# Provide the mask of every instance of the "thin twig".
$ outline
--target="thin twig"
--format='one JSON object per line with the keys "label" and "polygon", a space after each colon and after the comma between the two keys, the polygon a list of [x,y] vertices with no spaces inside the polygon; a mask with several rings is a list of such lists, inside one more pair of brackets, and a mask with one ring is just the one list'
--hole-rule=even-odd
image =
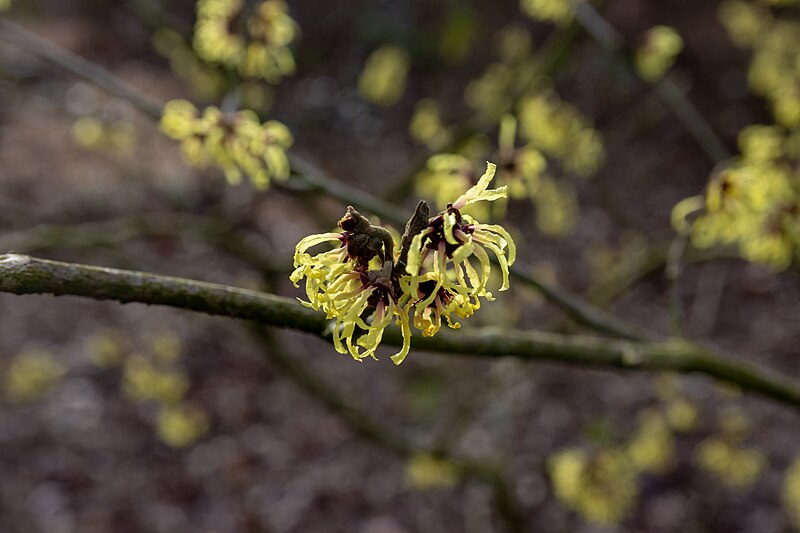
{"label": "thin twig", "polygon": [[[654,84],[643,80],[643,83],[651,84],[656,94],[675,115],[713,164],[732,157],[729,150],[704,117],[679,87],[673,76],[668,73]],[[641,80],[634,65],[631,52],[625,48],[624,39],[620,33],[604,19],[602,15],[588,2],[579,2],[575,8],[575,18],[598,43],[609,52],[618,56],[633,76]]]}
{"label": "thin twig", "polygon": [[90,81],[109,93],[129,101],[136,108],[153,119],[158,120],[161,115],[161,105],[151,100],[129,84],[98,65],[61,47],[54,45],[6,19],[0,18],[0,38],[4,39],[19,46],[28,52],[53,64]]}
{"label": "thin twig", "polygon": [[688,241],[687,237],[681,236],[677,236],[670,245],[667,253],[665,273],[670,284],[669,293],[669,305],[671,320],[672,332],[674,336],[680,337],[684,336],[683,316],[683,307],[681,293],[681,282],[683,271],[683,257]]}

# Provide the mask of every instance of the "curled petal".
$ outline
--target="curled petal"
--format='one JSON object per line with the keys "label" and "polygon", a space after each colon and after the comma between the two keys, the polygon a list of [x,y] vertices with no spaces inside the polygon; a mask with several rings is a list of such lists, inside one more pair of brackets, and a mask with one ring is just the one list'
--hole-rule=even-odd
{"label": "curled petal", "polygon": [[507,198],[507,186],[500,187],[496,189],[486,189],[496,173],[496,165],[487,161],[487,169],[476,185],[471,188],[453,203],[454,209],[460,209],[466,206],[479,201],[492,201],[502,198]]}
{"label": "curled petal", "polygon": [[486,241],[481,243],[486,247],[493,251],[497,258],[502,271],[503,279],[502,285],[499,291],[506,291],[509,287],[509,275],[508,262],[501,248],[496,244],[490,241]]}
{"label": "curled petal", "polygon": [[513,265],[516,258],[516,246],[514,241],[506,229],[499,225],[479,224],[474,227],[481,230],[486,230],[498,234],[505,242],[508,246],[508,266]]}
{"label": "curled petal", "polygon": [[316,234],[305,237],[297,244],[295,251],[295,266],[298,266],[298,258],[310,248],[318,244],[328,241],[338,240],[341,234],[339,233],[326,233],[322,234]]}
{"label": "curled petal", "polygon": [[408,316],[408,310],[399,308],[397,321],[401,327],[402,336],[403,340],[403,344],[400,352],[391,356],[392,361],[397,365],[401,364],[409,352],[411,345],[411,333],[410,324]]}

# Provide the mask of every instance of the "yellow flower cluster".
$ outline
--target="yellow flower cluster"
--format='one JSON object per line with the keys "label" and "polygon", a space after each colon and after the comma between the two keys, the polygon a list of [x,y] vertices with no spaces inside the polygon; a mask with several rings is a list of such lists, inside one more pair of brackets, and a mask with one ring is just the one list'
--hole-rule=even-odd
{"label": "yellow flower cluster", "polygon": [[481,117],[487,120],[498,120],[504,114],[512,111],[512,106],[522,94],[541,84],[545,84],[549,81],[538,74],[540,67],[538,59],[532,55],[532,36],[526,28],[513,24],[502,28],[492,39],[500,61],[490,63],[484,70],[480,77],[471,81],[464,90],[464,100],[467,105],[478,112]]}
{"label": "yellow flower cluster", "polygon": [[201,115],[195,106],[185,100],[172,100],[166,104],[160,124],[162,131],[172,138],[181,141],[181,149],[185,160],[192,166],[203,168],[211,163],[223,170],[230,184],[239,184],[243,174],[247,174],[258,189],[266,189],[272,179],[283,181],[289,177],[290,167],[286,152],[293,143],[293,138],[286,126],[276,121],[261,122],[255,112],[244,110],[228,114],[213,106],[205,108]]}
{"label": "yellow flower cluster", "polygon": [[[638,427],[628,439],[619,445],[602,445],[593,451],[571,448],[558,451],[550,456],[547,464],[555,495],[563,504],[579,513],[587,521],[602,525],[614,525],[624,519],[636,502],[638,496],[640,476],[647,474],[656,475],[665,473],[675,466],[677,457],[675,432],[691,429],[691,424],[687,424],[687,410],[691,411],[692,423],[696,418],[692,404],[679,394],[679,383],[671,376],[662,376],[656,384],[663,404],[660,408],[649,408],[640,412]],[[677,419],[673,416],[677,405],[681,406],[681,416]]]}
{"label": "yellow flower cluster", "polygon": [[635,503],[638,495],[637,474],[629,459],[624,453],[614,450],[602,450],[592,455],[577,449],[566,449],[556,453],[549,458],[548,466],[555,495],[564,504],[580,513],[588,521],[602,525],[613,525],[621,521]]}
{"label": "yellow flower cluster", "polygon": [[127,121],[117,121],[110,123],[106,123],[100,119],[90,116],[82,116],[74,122],[70,131],[73,142],[86,149],[109,153],[119,156],[129,156],[133,151],[137,141],[137,131],[133,124]]}
{"label": "yellow flower cluster", "polygon": [[[800,249],[800,190],[797,185],[800,181],[800,171],[797,163],[800,159],[800,132],[789,134],[779,126],[752,125],[745,128],[739,135],[740,156],[729,162],[728,166],[716,172],[707,187],[705,197],[691,197],[680,202],[673,210],[673,224],[678,232],[687,233],[696,247],[705,248],[720,244],[737,244],[742,257],[750,261],[767,264],[779,270],[786,268]],[[701,213],[690,223],[686,217],[698,209]]]}
{"label": "yellow flower cluster", "polygon": [[488,65],[480,77],[470,82],[466,87],[464,93],[464,99],[467,105],[484,115],[491,117],[496,117],[510,110],[510,104],[513,100],[514,87],[518,80],[518,72],[513,66],[504,62],[496,62]]}
{"label": "yellow flower cluster", "polygon": [[406,465],[406,478],[409,484],[418,489],[431,489],[443,487],[446,488],[451,487],[457,483],[460,477],[460,472],[456,465],[446,459],[440,458],[428,453],[415,453],[408,461]]}
{"label": "yellow flower cluster", "polygon": [[672,431],[667,419],[660,413],[654,410],[646,410],[639,414],[639,427],[633,438],[627,443],[626,452],[637,472],[662,473],[674,464],[676,454],[676,446]]}
{"label": "yellow flower cluster", "polygon": [[720,6],[719,16],[731,39],[737,46],[753,49],[753,54],[748,73],[749,84],[754,93],[765,98],[771,106],[776,122],[788,128],[800,128],[800,25],[797,21],[777,18],[767,6],[741,0],[728,0]]}
{"label": "yellow flower cluster", "polygon": [[409,125],[409,133],[412,139],[417,143],[426,145],[431,150],[438,150],[449,142],[452,136],[450,131],[443,125],[440,110],[438,105],[433,99],[423,99],[418,102],[416,106]]}
{"label": "yellow flower cluster", "polygon": [[36,399],[47,392],[59,382],[67,370],[55,357],[52,353],[40,350],[24,350],[12,359],[5,371],[3,387],[9,398],[15,401],[28,401]]}
{"label": "yellow flower cluster", "polygon": [[664,74],[673,64],[677,56],[683,50],[683,40],[678,32],[672,27],[660,25],[652,27],[645,33],[642,45],[636,51],[634,59],[637,71],[644,80],[654,82],[661,78]]}
{"label": "yellow flower cluster", "polygon": [[737,406],[730,406],[720,412],[718,423],[719,427],[719,434],[710,436],[698,444],[694,451],[695,458],[699,466],[719,479],[731,488],[742,490],[752,486],[766,467],[766,458],[762,452],[754,448],[747,448],[742,444],[751,432],[751,426],[750,422],[741,408]]}
{"label": "yellow flower cluster", "polygon": [[289,16],[286,2],[279,0],[264,0],[258,4],[253,15],[246,21],[243,33],[237,33],[231,28],[236,28],[243,5],[243,0],[198,0],[197,5],[197,18],[193,44],[195,51],[200,58],[209,63],[223,65],[237,70],[245,78],[262,79],[273,84],[279,83],[283,77],[294,73],[295,67],[294,57],[289,47],[298,34],[298,27],[295,21]]}
{"label": "yellow flower cluster", "polygon": [[[467,318],[480,308],[480,298],[494,299],[486,287],[492,267],[488,251],[496,257],[503,276],[501,291],[509,288],[508,267],[514,262],[516,252],[513,240],[501,226],[482,224],[459,210],[476,202],[506,198],[506,188],[487,189],[496,171],[492,163],[478,183],[436,216],[429,217],[427,204],[422,201],[407,227],[399,253],[395,254],[394,241],[387,230],[373,225],[350,206],[339,224],[343,232],[312,235],[301,240],[296,247],[294,260],[295,270],[290,277],[295,286],[304,278],[308,306],[335,320],[333,335],[334,346],[339,353],[350,354],[357,360],[373,357],[385,330],[394,320],[401,328],[404,343],[400,351],[391,358],[398,365],[410,351],[411,323],[427,337],[439,332],[443,317],[451,328],[461,327],[452,317]],[[338,247],[312,256],[308,249],[326,242],[338,243]]]}
{"label": "yellow flower cluster", "polygon": [[400,47],[391,45],[385,45],[374,51],[367,60],[358,82],[359,93],[367,100],[381,106],[389,106],[397,102],[402,96],[405,90],[407,76],[410,65],[410,59],[408,53]]}
{"label": "yellow flower cluster", "polygon": [[700,466],[720,479],[727,485],[736,489],[744,489],[751,486],[762,472],[766,464],[766,459],[762,453],[754,449],[744,448],[722,438],[711,437],[701,442],[695,451],[696,458]]}
{"label": "yellow flower cluster", "polygon": [[[507,114],[500,120],[498,148],[493,157],[499,162],[498,182],[508,187],[508,197],[515,199],[527,198],[535,203],[537,225],[544,234],[552,236],[564,236],[572,230],[577,219],[577,197],[573,187],[566,180],[556,180],[547,171],[548,165],[541,142],[547,136],[539,135],[521,146],[516,145],[518,121],[512,116]],[[437,154],[428,159],[427,168],[417,177],[416,190],[422,196],[434,199],[438,208],[443,209],[454,191],[463,190],[473,183],[477,174],[474,161],[485,159],[489,152],[489,146],[477,142],[468,146],[465,154]],[[575,169],[581,160],[576,152],[567,157],[566,148],[560,154],[562,165],[569,164]],[[502,218],[506,204],[498,201],[493,210],[494,216]],[[478,206],[479,210],[470,211],[471,215],[483,217],[488,215],[487,206]],[[596,131],[591,138],[601,144],[589,148],[595,153],[603,148]]]}
{"label": "yellow flower cluster", "polygon": [[[479,223],[470,216],[460,212],[465,206],[482,201],[493,201],[507,197],[507,186],[488,190],[488,185],[494,177],[496,168],[494,164],[489,163],[486,173],[479,179],[478,183],[446,208],[444,212],[430,219],[427,228],[416,234],[411,241],[406,268],[407,276],[400,277],[400,285],[414,310],[414,325],[423,332],[423,336],[433,336],[441,327],[441,320],[443,316],[451,328],[457,329],[461,325],[450,317],[453,313],[460,318],[467,318],[480,308],[480,297],[490,301],[494,299],[486,287],[491,271],[491,262],[487,250],[494,254],[501,269],[503,280],[499,291],[509,289],[509,274],[508,267],[515,262],[516,252],[514,241],[502,226]],[[480,271],[473,264],[473,258],[477,259]]]}
{"label": "yellow flower cluster", "polygon": [[158,413],[156,423],[156,430],[159,437],[164,443],[174,448],[183,448],[189,446],[205,435],[209,429],[208,415],[202,409],[186,404],[177,404],[162,407]]}
{"label": "yellow flower cluster", "polygon": [[122,366],[121,393],[133,402],[146,402],[155,404],[157,408],[154,423],[154,428],[159,438],[167,445],[177,448],[189,446],[205,435],[209,428],[208,415],[200,408],[191,404],[186,398],[190,385],[189,379],[185,371],[178,364],[181,352],[181,341],[173,332],[163,332],[155,335],[149,342],[149,350],[143,354],[128,354],[122,358],[121,349],[113,335],[106,332],[94,337],[89,347],[91,359],[97,358],[96,350],[110,351],[114,354],[112,358],[102,357],[102,364],[109,369],[121,360]]}
{"label": "yellow flower cluster", "polygon": [[568,22],[572,19],[574,9],[578,0],[520,0],[520,7],[523,13],[536,20],[553,22],[561,24]]}
{"label": "yellow flower cluster", "polygon": [[582,176],[589,176],[595,174],[606,158],[601,134],[593,128],[588,119],[576,108],[560,99],[553,90],[543,90],[528,96],[521,101],[519,115],[522,136],[534,147],[550,158],[554,159],[567,171]]}

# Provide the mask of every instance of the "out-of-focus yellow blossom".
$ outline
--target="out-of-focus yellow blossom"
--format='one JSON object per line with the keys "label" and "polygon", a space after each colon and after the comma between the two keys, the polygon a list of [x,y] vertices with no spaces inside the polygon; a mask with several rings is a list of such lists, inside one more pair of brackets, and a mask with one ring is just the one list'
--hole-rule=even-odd
{"label": "out-of-focus yellow blossom", "polygon": [[103,368],[111,368],[115,367],[121,362],[123,354],[122,345],[117,333],[113,331],[100,331],[91,335],[87,341],[86,345],[86,349],[88,357],[94,365]]}
{"label": "out-of-focus yellow blossom", "polygon": [[392,45],[385,45],[374,51],[367,60],[358,82],[358,88],[361,95],[367,100],[381,106],[389,106],[395,104],[402,96],[405,91],[406,80],[410,64],[409,54],[402,48]]}
{"label": "out-of-focus yellow blossom", "polygon": [[169,28],[161,28],[154,33],[152,40],[153,46],[157,53],[169,61],[170,69],[181,78],[188,82],[188,86],[202,99],[216,99],[225,91],[225,76],[221,71],[212,67],[200,60],[193,50],[186,42],[183,36],[178,32]]}
{"label": "out-of-focus yellow blossom", "polygon": [[293,54],[288,47],[294,40],[298,32],[298,27],[294,20],[288,15],[288,8],[285,2],[278,0],[268,0],[260,3],[254,16],[248,20],[247,25],[251,40],[245,50],[243,59],[239,64],[239,72],[246,77],[263,79],[270,83],[276,84],[280,82],[283,77],[293,74],[296,67]]}
{"label": "out-of-focus yellow blossom", "polygon": [[261,79],[274,84],[280,82],[282,78],[293,73],[295,69],[294,57],[288,47],[298,35],[298,27],[295,21],[289,16],[286,2],[279,0],[267,0],[260,2],[249,19],[240,23],[247,32],[239,33],[234,32],[243,6],[241,0],[198,0],[197,5],[197,21],[195,27],[193,45],[198,57],[211,64],[218,64],[237,69],[243,77]]}
{"label": "out-of-focus yellow blossom", "polygon": [[532,50],[532,37],[530,32],[525,26],[517,24],[511,24],[498,32],[495,42],[499,54],[502,61],[506,63],[523,61],[530,57]]}
{"label": "out-of-focus yellow blossom", "polygon": [[605,154],[601,135],[577,109],[563,101],[552,90],[544,90],[525,97],[520,104],[519,118],[522,136],[530,142],[531,146],[559,162],[564,169],[581,176],[593,175],[604,162]]}
{"label": "out-of-focus yellow blossom", "polygon": [[687,432],[695,430],[697,428],[699,417],[698,408],[691,402],[684,398],[676,398],[668,402],[665,408],[665,412],[667,420],[672,428],[679,432]]}
{"label": "out-of-focus yellow blossom", "polygon": [[427,453],[416,453],[408,461],[406,465],[406,478],[409,484],[414,487],[420,489],[425,489],[445,487],[451,487],[457,483],[460,477],[459,470],[451,461],[437,457]]}
{"label": "out-of-focus yellow blossom", "polygon": [[77,118],[71,129],[72,140],[78,145],[84,148],[109,153],[120,156],[129,155],[134,149],[137,138],[136,128],[130,123],[123,121],[117,121],[110,124],[105,124],[99,119],[88,116]]}
{"label": "out-of-focus yellow blossom", "polygon": [[511,65],[499,62],[488,65],[482,76],[470,82],[465,89],[464,98],[467,105],[485,115],[495,117],[509,111],[510,104],[513,100],[513,89],[516,72]]}
{"label": "out-of-focus yellow blossom", "polygon": [[560,24],[564,24],[568,22],[572,19],[574,9],[578,0],[520,0],[520,6],[523,12],[530,17],[536,20],[552,22]]}
{"label": "out-of-focus yellow blossom", "polygon": [[0,0],[0,11],[3,11],[9,9],[11,5],[11,0]]}
{"label": "out-of-focus yellow blossom", "polygon": [[509,25],[497,33],[493,39],[495,47],[500,57],[500,61],[490,63],[484,70],[480,77],[471,81],[464,90],[464,101],[484,119],[493,121],[498,120],[502,115],[513,111],[512,107],[520,95],[548,80],[538,74],[539,64],[531,55],[532,46],[530,32],[520,25]]}
{"label": "out-of-focus yellow blossom", "polygon": [[756,42],[752,59],[748,73],[748,79],[753,92],[763,97],[771,104],[775,120],[786,127],[800,127],[800,65],[800,23],[786,20],[779,20],[772,23],[769,28]]}
{"label": "out-of-focus yellow blossom", "polygon": [[415,108],[409,127],[409,132],[412,139],[419,144],[423,144],[431,150],[438,150],[449,142],[451,138],[451,132],[443,125],[438,104],[433,99],[423,99],[418,102]]}
{"label": "out-of-focus yellow blossom", "polygon": [[782,501],[791,521],[795,528],[800,528],[800,458],[798,458],[787,468],[783,484],[782,493]]}
{"label": "out-of-focus yellow blossom", "polygon": [[175,403],[183,398],[189,386],[188,377],[175,369],[166,369],[160,368],[147,358],[139,355],[131,355],[126,360],[124,366],[122,388],[124,394],[129,398],[136,401],[155,400],[164,403]]}
{"label": "out-of-focus yellow blossom", "polygon": [[664,405],[664,415],[670,427],[679,432],[688,432],[696,429],[700,416],[697,407],[688,399],[681,394],[681,381],[678,375],[670,373],[666,373],[659,376],[655,383],[657,393]]}
{"label": "out-of-focus yellow blossom", "polygon": [[562,236],[570,234],[574,228],[577,221],[578,212],[577,195],[573,187],[564,181],[555,181],[543,175],[538,193],[534,198],[537,208],[536,213],[537,225],[544,235],[555,236]]}
{"label": "out-of-focus yellow blossom", "polygon": [[548,468],[556,498],[568,507],[575,510],[588,521],[602,525],[613,525],[619,523],[634,505],[638,497],[637,476],[635,468],[625,454],[616,450],[602,450],[591,456],[581,450],[573,449],[566,449],[553,454],[548,460]]}
{"label": "out-of-focus yellow blossom", "polygon": [[157,434],[164,443],[174,448],[183,448],[191,445],[201,438],[208,432],[210,424],[206,413],[200,409],[186,404],[177,404],[175,405],[162,406],[159,410],[156,423]]}
{"label": "out-of-focus yellow blossom", "polygon": [[635,54],[635,63],[640,76],[647,81],[654,82],[661,78],[664,74],[674,63],[677,56],[683,49],[683,40],[680,35],[674,28],[664,25],[651,27],[644,35],[644,42],[637,50]]}
{"label": "out-of-focus yellow blossom", "polygon": [[498,157],[503,171],[500,182],[508,185],[510,197],[515,199],[532,198],[538,193],[541,182],[541,176],[547,166],[544,156],[531,145],[520,147],[515,146],[517,123],[516,119],[510,115],[505,115],[500,122],[498,146],[499,145]]}
{"label": "out-of-focus yellow blossom", "polygon": [[763,454],[757,450],[740,447],[735,443],[725,439],[714,437],[709,437],[700,443],[695,450],[695,456],[697,461],[702,468],[714,475],[727,485],[733,488],[742,490],[748,488],[756,481],[766,465],[766,460]]}
{"label": "out-of-focus yellow blossom", "polygon": [[181,147],[184,158],[191,165],[202,168],[212,163],[223,170],[229,183],[238,185],[244,173],[249,176],[255,187],[265,190],[272,179],[283,181],[289,177],[290,168],[286,152],[293,143],[293,138],[286,126],[276,121],[268,121],[262,124],[255,112],[245,110],[227,114],[212,106],[205,108],[202,114],[187,100],[172,100],[166,104],[160,124],[162,131],[172,138],[181,141]]}
{"label": "out-of-focus yellow blossom", "polygon": [[668,425],[662,414],[653,410],[646,410],[639,415],[639,427],[635,435],[626,447],[626,451],[636,470],[641,472],[656,473],[662,473],[673,464],[676,456],[675,441]]}
{"label": "out-of-focus yellow blossom", "polygon": [[[517,121],[512,115],[506,115],[501,118],[498,136],[498,149],[493,158],[498,161],[497,182],[508,189],[508,196],[514,199],[528,198],[537,204],[537,224],[544,234],[551,236],[563,236],[569,234],[576,223],[578,210],[576,194],[572,186],[563,181],[557,181],[546,175],[547,161],[534,142],[516,147]],[[482,148],[476,156],[466,157],[460,154],[437,154],[429,159],[427,169],[417,179],[416,189],[421,196],[435,199],[438,208],[444,209],[449,200],[475,182],[477,174],[474,159],[486,157],[488,149]],[[497,218],[503,218],[507,202],[501,200],[491,205],[481,204],[467,206],[467,213],[477,218],[487,218],[490,213]]]}
{"label": "out-of-focus yellow blossom", "polygon": [[778,270],[787,268],[800,248],[800,191],[796,186],[800,171],[796,161],[792,163],[787,151],[788,139],[782,127],[755,125],[743,129],[739,137],[741,156],[730,161],[728,166],[715,174],[707,187],[703,209],[690,224],[686,217],[690,214],[690,207],[698,207],[699,202],[694,198],[685,200],[677,205],[673,218],[676,231],[688,232],[694,245],[700,249],[715,245],[737,243],[741,256],[750,261],[767,264]]}
{"label": "out-of-focus yellow blossom", "polygon": [[[437,210],[443,210],[452,199],[457,197],[476,183],[480,174],[477,170],[482,163],[489,155],[489,148],[488,141],[482,137],[472,137],[460,145],[455,153],[443,153],[434,155],[429,158],[425,169],[415,177],[415,190],[420,197],[432,200]],[[488,204],[478,203],[467,207],[463,212],[480,219],[488,219],[490,210]]]}
{"label": "out-of-focus yellow blossom", "polygon": [[734,44],[740,47],[745,48],[753,46],[761,37],[770,25],[772,21],[772,16],[769,9],[759,4],[741,0],[728,0],[720,4],[718,15]]}
{"label": "out-of-focus yellow blossom", "polygon": [[158,363],[167,364],[175,363],[179,357],[181,352],[181,340],[173,331],[162,331],[155,334],[151,341],[151,350],[154,358]]}
{"label": "out-of-focus yellow blossom", "polygon": [[739,46],[754,49],[748,72],[748,80],[753,92],[765,98],[771,106],[776,122],[790,128],[797,128],[800,124],[800,22],[777,17],[765,6],[739,0],[730,0],[721,5],[719,15],[733,42]]}
{"label": "out-of-focus yellow blossom", "polygon": [[230,66],[236,66],[241,60],[245,46],[244,36],[231,32],[231,26],[235,26],[235,18],[239,15],[242,5],[242,0],[198,0],[196,5],[197,19],[195,27],[193,45],[198,56],[209,63],[218,63]]}
{"label": "out-of-focus yellow blossom", "polygon": [[73,140],[76,144],[85,148],[92,148],[98,146],[102,141],[104,132],[102,123],[99,119],[92,117],[84,116],[74,122],[70,132]]}
{"label": "out-of-focus yellow blossom", "polygon": [[6,369],[3,384],[5,392],[10,399],[16,401],[27,401],[35,399],[46,393],[59,382],[66,371],[65,367],[49,352],[40,350],[25,350],[13,358]]}

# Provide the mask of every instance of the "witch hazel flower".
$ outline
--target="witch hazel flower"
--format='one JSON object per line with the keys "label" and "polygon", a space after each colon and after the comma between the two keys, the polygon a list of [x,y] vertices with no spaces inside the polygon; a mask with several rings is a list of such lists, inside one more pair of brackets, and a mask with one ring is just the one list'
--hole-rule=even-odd
{"label": "witch hazel flower", "polygon": [[[450,318],[452,313],[461,318],[467,318],[480,308],[480,297],[492,302],[493,296],[486,288],[492,269],[489,251],[495,256],[502,272],[503,280],[500,291],[508,290],[509,286],[509,266],[515,262],[516,249],[513,239],[502,226],[479,223],[471,217],[460,212],[465,206],[481,201],[492,201],[507,197],[507,187],[487,188],[495,175],[496,165],[488,162],[486,171],[476,184],[438,215],[430,219],[428,226],[415,236],[411,243],[406,268],[407,276],[401,279],[401,284],[411,296],[415,326],[423,331],[424,336],[433,336],[441,328],[441,318],[445,317],[450,327],[456,329],[461,325]],[[472,261],[477,260],[478,270]]]}
{"label": "witch hazel flower", "polygon": [[[385,229],[371,224],[351,206],[338,224],[343,231],[308,236],[297,244],[294,259],[295,269],[290,278],[296,287],[304,278],[307,301],[300,300],[303,305],[323,312],[333,321],[332,338],[335,349],[360,361],[368,357],[375,358],[386,328],[394,322],[402,332],[403,344],[400,351],[390,358],[399,365],[410,351],[412,323],[425,336],[433,336],[440,330],[443,318],[452,329],[461,325],[451,317],[468,318],[481,307],[481,298],[490,301],[494,299],[487,286],[492,269],[491,253],[502,271],[501,292],[509,288],[509,266],[515,261],[516,249],[510,234],[499,225],[482,224],[459,210],[478,201],[493,201],[507,196],[506,187],[488,189],[497,167],[489,162],[486,172],[476,184],[437,215],[430,217],[428,204],[422,201],[407,225],[397,255],[391,234]],[[326,242],[336,247],[313,255],[308,251]]]}

